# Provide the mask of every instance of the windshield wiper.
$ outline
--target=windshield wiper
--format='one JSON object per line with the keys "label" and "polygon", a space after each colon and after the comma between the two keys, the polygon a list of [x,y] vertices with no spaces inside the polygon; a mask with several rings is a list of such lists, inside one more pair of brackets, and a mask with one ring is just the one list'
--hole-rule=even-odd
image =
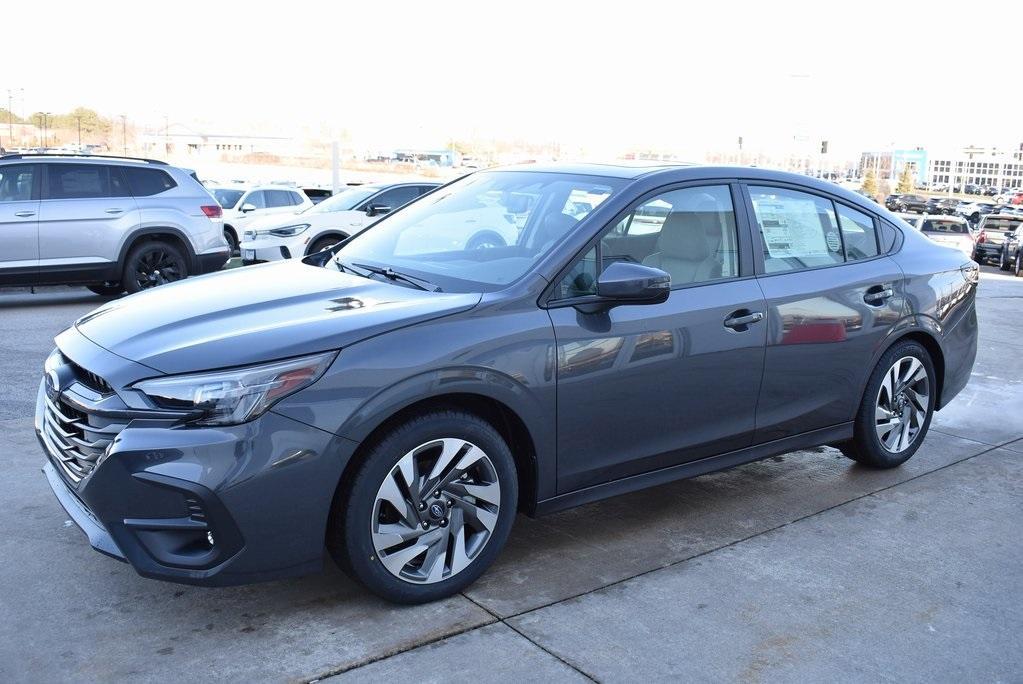
{"label": "windshield wiper", "polygon": [[407,283],[417,288],[425,291],[442,292],[441,288],[427,280],[395,271],[389,267],[383,268],[354,262],[353,266],[385,277],[391,280],[400,281]]}

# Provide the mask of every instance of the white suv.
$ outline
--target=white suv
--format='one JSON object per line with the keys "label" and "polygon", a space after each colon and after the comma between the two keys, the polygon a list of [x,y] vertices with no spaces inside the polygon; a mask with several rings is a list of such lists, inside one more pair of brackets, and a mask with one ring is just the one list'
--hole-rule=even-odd
{"label": "white suv", "polygon": [[152,160],[107,157],[39,154],[0,156],[0,285],[84,284],[98,294],[115,295],[125,291],[130,293],[196,274],[219,270],[229,258],[229,248],[223,237],[222,209],[191,172]]}
{"label": "white suv", "polygon": [[233,252],[237,252],[242,232],[255,220],[267,217],[279,218],[283,214],[288,215],[311,208],[315,203],[299,189],[283,186],[266,185],[253,187],[243,186],[211,186],[210,191],[224,209],[224,235]]}
{"label": "white suv", "polygon": [[241,250],[242,261],[246,264],[292,258],[297,258],[326,249],[359,232],[389,212],[431,191],[441,184],[436,182],[412,182],[407,183],[363,185],[349,188],[298,214],[285,217],[273,216],[255,220],[248,225],[242,237]]}

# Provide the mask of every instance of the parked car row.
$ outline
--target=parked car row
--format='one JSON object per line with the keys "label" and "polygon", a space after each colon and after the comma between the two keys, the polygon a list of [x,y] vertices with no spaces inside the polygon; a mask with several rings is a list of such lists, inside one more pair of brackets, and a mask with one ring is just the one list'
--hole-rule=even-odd
{"label": "parked car row", "polygon": [[1015,213],[996,213],[985,215],[976,228],[966,218],[958,216],[899,213],[899,217],[936,243],[955,248],[978,263],[995,263],[1004,271],[1013,271],[1020,276],[1020,238],[1023,233],[1023,216]]}

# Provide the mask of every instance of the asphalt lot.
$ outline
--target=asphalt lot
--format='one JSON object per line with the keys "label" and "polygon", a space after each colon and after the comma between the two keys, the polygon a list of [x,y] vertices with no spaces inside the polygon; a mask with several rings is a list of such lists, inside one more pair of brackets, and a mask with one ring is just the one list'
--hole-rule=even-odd
{"label": "asphalt lot", "polygon": [[494,568],[464,594],[426,607],[396,607],[372,597],[330,565],[322,575],[247,587],[205,590],[139,578],[130,567],[94,552],[62,511],[40,472],[43,457],[31,429],[34,396],[42,364],[56,332],[104,300],[82,289],[58,288],[35,294],[0,291],[0,450],[8,469],[0,484],[0,616],[0,681],[310,680],[338,674],[341,680],[511,681],[668,679],[726,681],[1023,681],[1023,282],[984,266],[979,301],[981,344],[972,382],[948,408],[938,414],[922,450],[902,468],[883,472],[861,468],[829,448],[799,452],[532,520],[520,516],[508,547]]}

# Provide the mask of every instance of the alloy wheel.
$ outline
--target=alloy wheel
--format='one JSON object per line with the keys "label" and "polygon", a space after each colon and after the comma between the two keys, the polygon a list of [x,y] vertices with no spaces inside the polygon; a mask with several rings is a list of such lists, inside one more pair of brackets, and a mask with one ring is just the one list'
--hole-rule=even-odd
{"label": "alloy wheel", "polygon": [[395,577],[416,584],[430,584],[449,579],[469,566],[479,555],[490,538],[497,523],[500,511],[501,489],[497,472],[489,456],[477,446],[459,438],[441,438],[423,444],[406,453],[389,472],[377,492],[370,521],[372,542],[380,562]]}
{"label": "alloy wheel", "polygon": [[878,439],[888,452],[899,453],[909,448],[921,433],[929,412],[929,380],[926,368],[920,360],[912,356],[905,356],[896,361],[885,375],[878,392],[875,413],[875,427]]}
{"label": "alloy wheel", "polygon": [[134,271],[134,277],[140,289],[146,289],[179,280],[184,276],[184,268],[177,256],[161,248],[155,248],[142,253],[138,259]]}

